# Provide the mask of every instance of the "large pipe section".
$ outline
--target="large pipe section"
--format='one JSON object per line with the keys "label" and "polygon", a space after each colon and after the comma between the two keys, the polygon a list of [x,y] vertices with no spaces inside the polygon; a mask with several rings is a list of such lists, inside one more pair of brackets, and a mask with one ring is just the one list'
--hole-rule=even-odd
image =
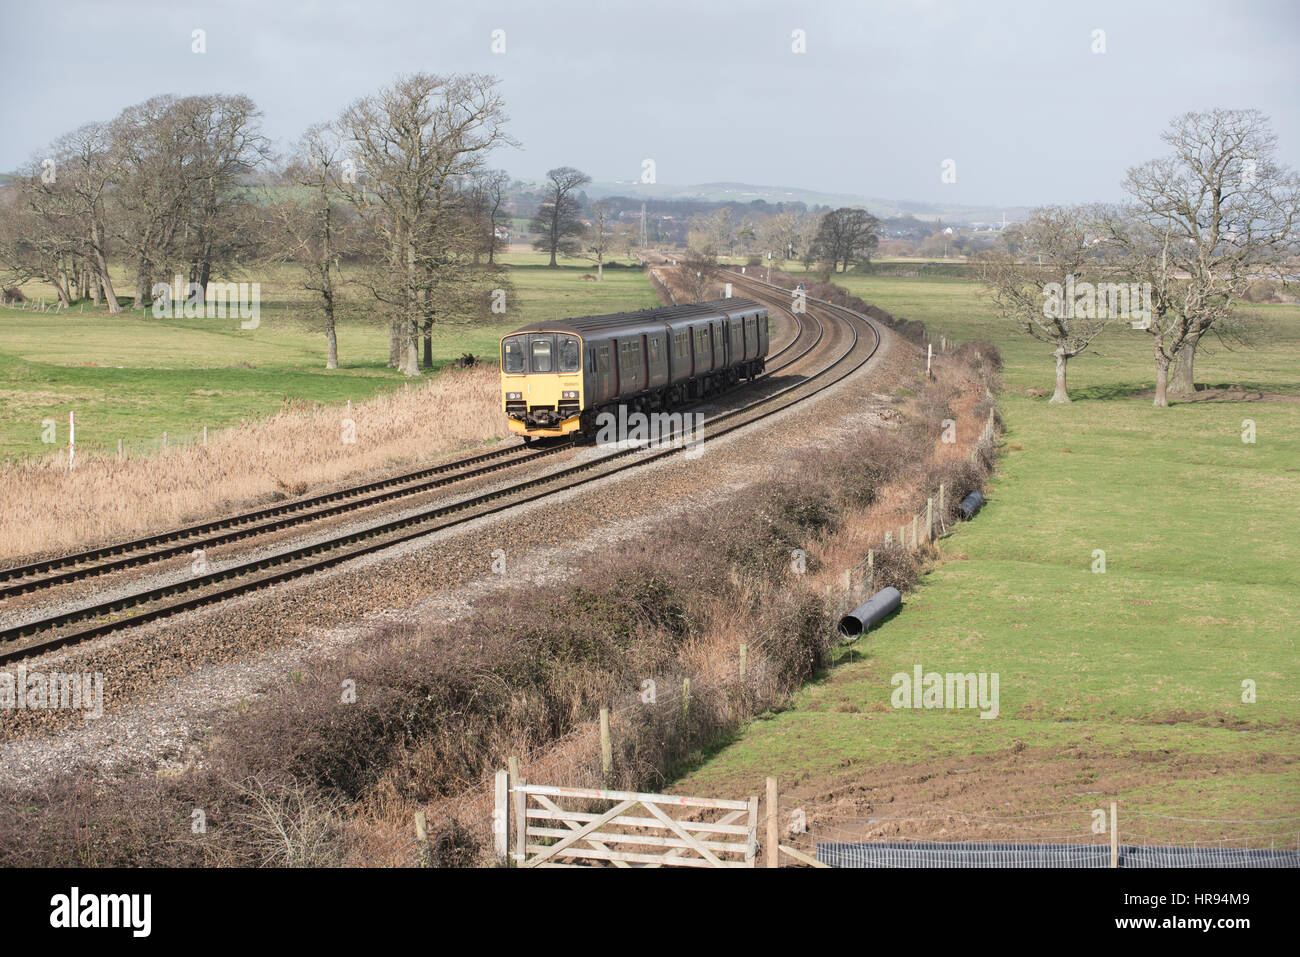
{"label": "large pipe section", "polygon": [[878,591],[869,600],[846,615],[839,621],[838,630],[840,635],[847,639],[855,639],[901,607],[901,594],[898,589],[891,586]]}

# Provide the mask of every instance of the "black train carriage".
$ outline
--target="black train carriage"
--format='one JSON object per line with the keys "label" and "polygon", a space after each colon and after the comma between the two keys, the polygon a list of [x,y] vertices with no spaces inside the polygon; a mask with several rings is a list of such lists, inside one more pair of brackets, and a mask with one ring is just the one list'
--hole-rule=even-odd
{"label": "black train carriage", "polygon": [[570,319],[524,327],[502,338],[502,400],[511,430],[528,438],[572,433],[595,434],[597,416],[604,411],[616,413],[621,404],[631,411],[652,412],[696,400],[762,374],[770,345],[767,308],[747,298],[731,298],[710,302]]}

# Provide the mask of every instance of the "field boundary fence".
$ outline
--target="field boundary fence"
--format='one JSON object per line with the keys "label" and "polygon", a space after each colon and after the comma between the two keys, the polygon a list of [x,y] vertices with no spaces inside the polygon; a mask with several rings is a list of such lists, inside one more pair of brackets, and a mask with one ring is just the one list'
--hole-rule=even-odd
{"label": "field boundary fence", "polygon": [[[750,716],[756,703],[775,701],[780,677],[763,652],[779,636],[761,633],[737,645],[734,656],[705,671],[689,675],[658,675],[647,677],[639,690],[630,690],[590,720],[573,726],[567,733],[513,759],[517,763],[519,783],[546,782],[550,787],[611,788],[617,780],[655,780],[659,769],[638,750],[646,735],[679,733],[686,748],[705,720],[723,723],[742,720]],[[497,784],[493,774],[469,783],[461,793],[429,804],[427,828],[443,828],[465,836],[484,851],[481,860],[490,860],[496,837],[492,824]],[[918,548],[952,532],[945,489],[939,488],[898,539],[907,548]],[[870,549],[866,558],[847,573],[842,597],[832,610],[837,618],[860,602],[875,580],[874,552]],[[991,410],[983,423],[971,456],[991,456],[996,436],[996,412]],[[790,858],[805,864],[815,859],[815,851],[791,847]]]}
{"label": "field boundary fence", "polygon": [[671,305],[677,305],[677,299],[670,287],[659,274],[658,269],[650,264],[646,263],[644,268],[647,275],[662,300]]}
{"label": "field boundary fence", "polygon": [[[1275,868],[1300,867],[1300,817],[1245,819],[1179,817],[1089,795],[1074,795],[1076,807],[1038,812],[957,809],[933,803],[884,800],[878,803],[808,798],[779,793],[775,778],[769,778],[760,820],[766,848],[778,844],[782,853],[778,864],[764,853],[765,866],[957,868],[1031,867],[1036,868]],[[1206,840],[1207,831],[1219,835]]]}

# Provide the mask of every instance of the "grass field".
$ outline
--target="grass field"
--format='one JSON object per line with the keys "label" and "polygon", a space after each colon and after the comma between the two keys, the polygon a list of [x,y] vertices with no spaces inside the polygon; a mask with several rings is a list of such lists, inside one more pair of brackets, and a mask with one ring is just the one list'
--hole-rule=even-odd
{"label": "grass field", "polygon": [[[338,326],[340,369],[324,370],[325,339],[314,323],[315,305],[290,269],[281,267],[235,278],[262,283],[261,325],[253,330],[242,330],[239,319],[160,320],[127,312],[115,317],[75,306],[63,314],[0,307],[0,460],[49,453],[51,446],[42,442],[44,419],[56,422],[55,446],[65,445],[69,410],[77,411],[77,446],[102,451],[115,449],[119,438],[131,452],[158,448],[165,431],[171,444],[191,440],[205,427],[215,429],[274,413],[289,398],[329,404],[361,399],[400,386],[405,378],[387,368],[388,346],[384,312],[355,292],[348,296],[349,317]],[[658,303],[651,285],[638,268],[606,269],[603,283],[582,279],[595,269],[576,260],[550,270],[541,254],[521,252],[504,255],[515,290],[502,322],[436,326],[432,348],[437,367],[468,351],[495,362],[498,337],[512,328],[542,319],[634,308]],[[52,291],[31,284],[23,290],[33,301],[52,300]],[[119,291],[130,288],[123,274]]]}
{"label": "grass field", "polygon": [[[1030,390],[1052,390],[1053,366],[1046,348],[1001,324],[970,281],[849,276],[834,280],[897,315],[925,321],[935,335],[996,341],[1006,361],[1004,456],[986,510],[942,543],[943,558],[898,614],[799,696],[791,709],[755,722],[738,739],[695,762],[673,786],[680,794],[760,793],[764,775],[779,774],[783,784],[819,793],[848,781],[878,782],[892,769],[921,768],[909,800],[923,802],[962,788],[952,783],[980,755],[985,773],[1004,773],[994,810],[1060,808],[1102,792],[1135,809],[1192,817],[1264,819],[1300,815],[1300,657],[1300,509],[1300,306],[1247,306],[1257,330],[1255,350],[1207,350],[1196,366],[1199,382],[1243,387],[1159,410],[1150,405],[1154,376],[1148,336],[1127,329],[1099,340],[1096,353],[1071,363],[1072,405],[1055,407]],[[1000,715],[989,721],[970,710],[894,710],[890,677],[920,664],[928,671],[999,673]],[[1176,835],[1212,839],[1229,825],[1184,823]],[[1293,840],[1300,821],[1259,824],[1256,832]],[[1243,419],[1256,422],[1257,442],[1242,443]],[[1094,572],[1094,550],[1105,551],[1105,573]],[[1028,747],[1034,757],[1028,770],[1013,757]],[[1256,702],[1243,702],[1244,681],[1254,682]]]}

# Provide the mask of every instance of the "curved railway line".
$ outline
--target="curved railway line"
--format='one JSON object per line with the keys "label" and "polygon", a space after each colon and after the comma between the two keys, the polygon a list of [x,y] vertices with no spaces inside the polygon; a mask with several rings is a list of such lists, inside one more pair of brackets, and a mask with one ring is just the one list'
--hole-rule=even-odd
{"label": "curved railway line", "polygon": [[[589,460],[464,499],[419,510],[404,517],[345,532],[322,541],[235,563],[223,569],[144,589],[111,600],[63,611],[0,629],[0,665],[225,601],[348,562],[428,535],[533,502],[662,459],[684,449],[680,443],[667,448],[628,447],[601,454]],[[518,445],[370,483],[131,541],[0,571],[0,599],[142,565],[197,548],[249,538],[506,469],[574,447],[568,442],[538,450]],[[869,319],[844,308],[810,299],[810,303],[842,320],[847,342],[842,350],[829,341],[827,327],[811,312],[796,316],[778,296],[789,291],[737,274],[733,282],[760,291],[754,296],[792,317],[798,332],[772,359],[796,352],[754,381],[764,381],[804,360],[826,342],[833,354],[827,362],[798,380],[745,405],[710,417],[708,439],[713,439],[779,413],[840,382],[867,362],[880,346],[880,333]]]}
{"label": "curved railway line", "polygon": [[[499,471],[531,463],[574,447],[572,440],[537,449],[518,444],[358,485],[117,543],[6,568],[0,570],[0,599],[36,593],[49,588],[146,565],[201,549],[211,548],[292,528],[437,489]],[[814,321],[815,338],[790,359],[764,373],[763,379],[799,360],[819,344],[823,335],[820,323]],[[776,359],[798,347],[810,329],[796,316],[796,335],[769,359]]]}

